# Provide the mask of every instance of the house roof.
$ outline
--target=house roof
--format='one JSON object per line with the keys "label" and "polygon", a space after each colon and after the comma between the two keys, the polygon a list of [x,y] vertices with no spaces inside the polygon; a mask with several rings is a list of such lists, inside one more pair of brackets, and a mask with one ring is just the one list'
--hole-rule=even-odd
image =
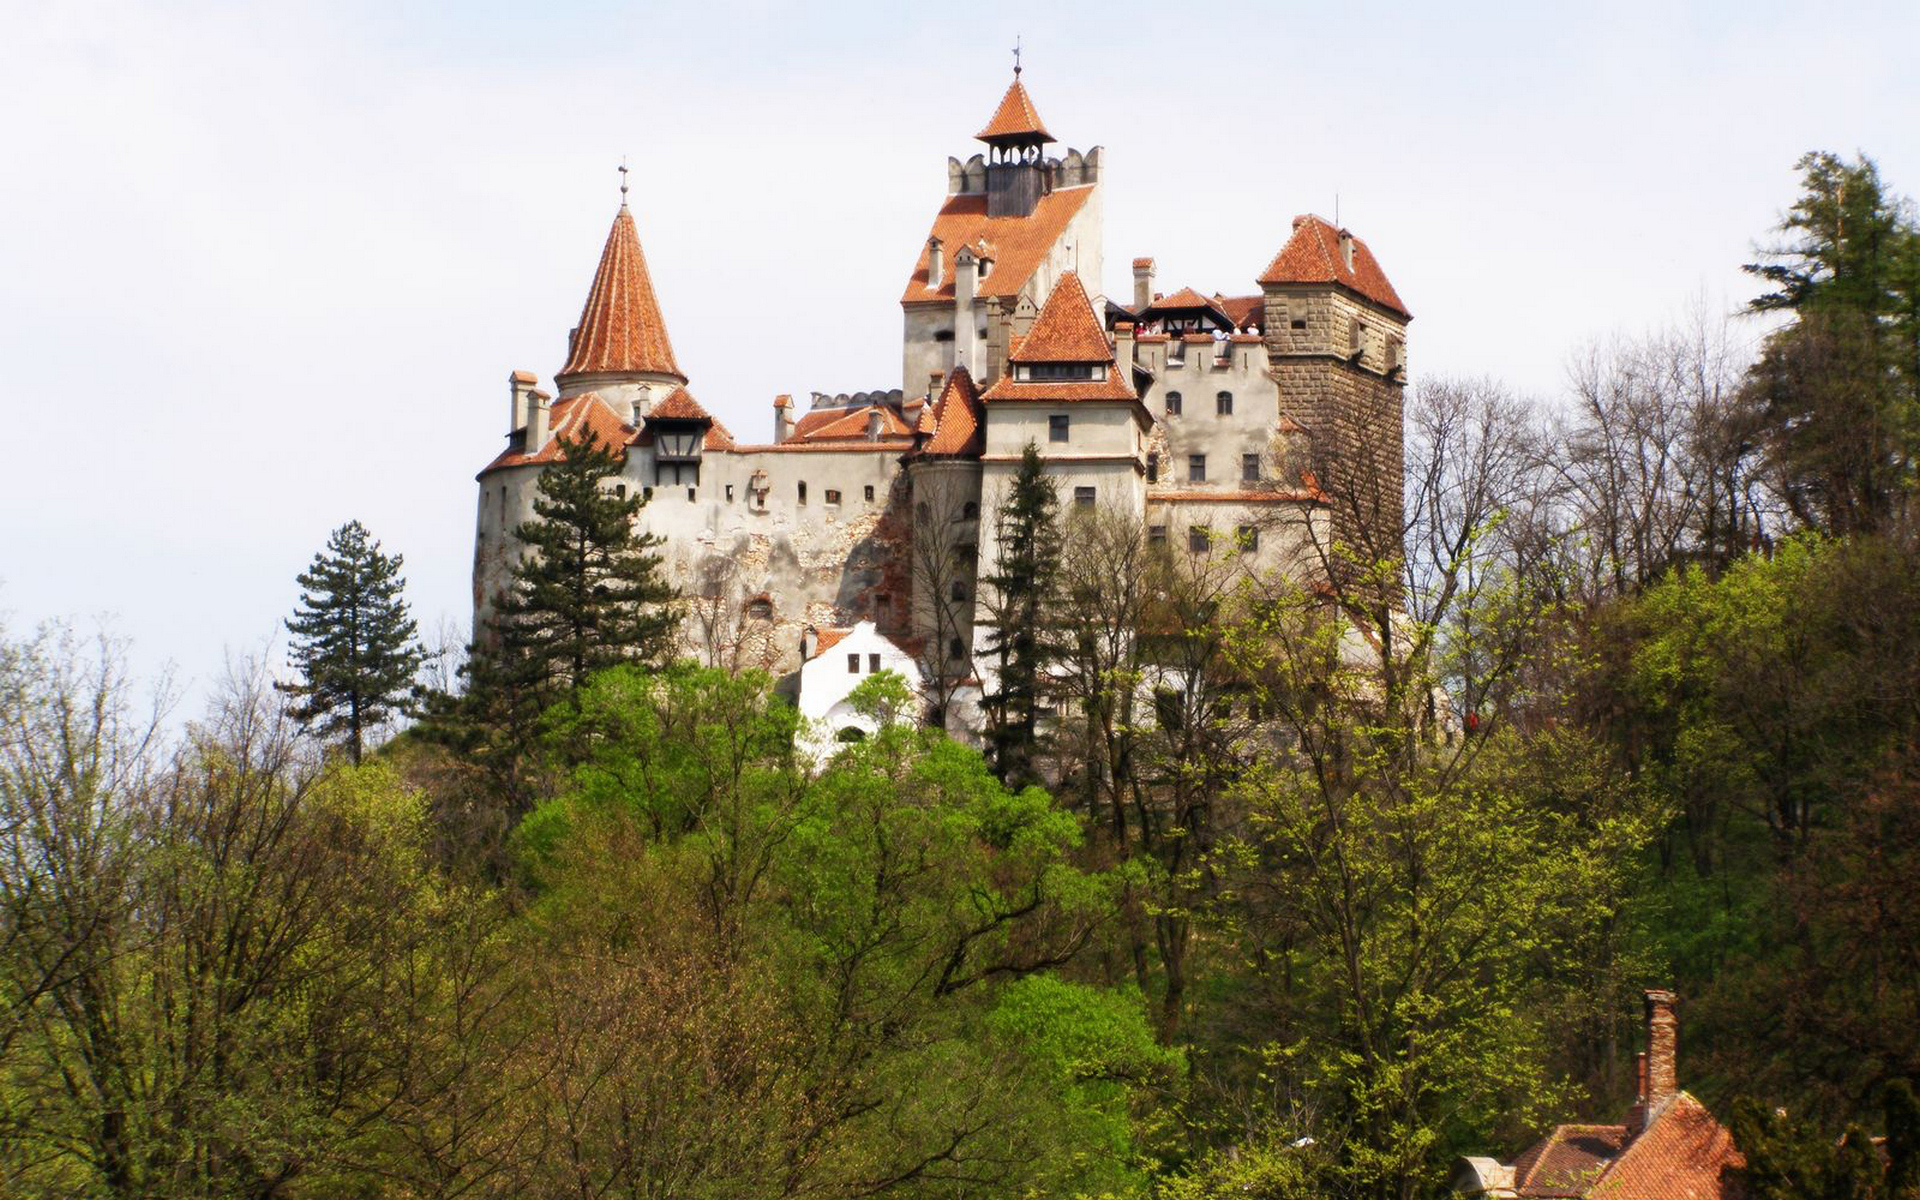
{"label": "house roof", "polygon": [[951,302],[955,296],[953,257],[960,249],[984,239],[992,248],[995,268],[977,284],[976,294],[985,297],[1008,297],[1018,294],[1092,193],[1093,185],[1057,189],[1040,199],[1030,216],[988,217],[986,195],[979,193],[950,195],[937,214],[929,236],[941,241],[944,261],[939,288],[927,287],[930,247],[924,239],[902,298],[902,303]]}
{"label": "house roof", "polygon": [[1654,1111],[1643,1131],[1633,1134],[1626,1125],[1561,1125],[1513,1161],[1513,1186],[1516,1196],[1573,1200],[1738,1200],[1740,1186],[1730,1173],[1746,1164],[1727,1130],[1692,1096],[1682,1090]]}
{"label": "house roof", "polygon": [[1226,314],[1237,330],[1264,324],[1264,313],[1265,298],[1263,294],[1229,297],[1217,293],[1211,298],[1214,305]]}
{"label": "house roof", "polygon": [[1353,239],[1353,264],[1349,267],[1340,251],[1341,231],[1318,216],[1307,214],[1295,218],[1293,234],[1258,279],[1261,284],[1332,283],[1343,285],[1366,298],[1401,315],[1411,317],[1366,244],[1357,238]]}
{"label": "house roof", "polygon": [[650,408],[646,415],[646,420],[692,420],[713,421],[712,417],[685,387],[678,387],[664,400]]}
{"label": "house roof", "polygon": [[1101,322],[1076,272],[1068,271],[1060,276],[1026,335],[1009,355],[1013,363],[1048,363],[1113,364],[1113,354]]}
{"label": "house roof", "polygon": [[507,467],[548,464],[562,458],[562,440],[578,440],[583,430],[591,430],[601,443],[622,451],[636,433],[634,427],[623,422],[617,412],[596,392],[588,392],[554,403],[549,417],[550,435],[546,443],[530,455],[524,451],[525,431],[516,431],[510,435],[510,444],[480,474]]}
{"label": "house roof", "polygon": [[809,425],[804,421],[797,425],[792,440],[811,442],[842,440],[868,440],[870,415],[877,412],[881,417],[880,435],[886,438],[909,437],[914,431],[897,411],[887,405],[866,405],[856,408],[827,410],[806,415],[825,418]]}
{"label": "house roof", "polygon": [[933,414],[931,436],[921,449],[925,455],[958,456],[978,455],[985,449],[984,424],[978,391],[970,375],[964,367],[957,367],[950,372],[937,402],[929,407]]}
{"label": "house roof", "polygon": [[1017,74],[986,127],[975,135],[976,139],[991,142],[1002,139],[1035,138],[1043,142],[1056,141],[1043,125],[1027,92]]}
{"label": "house roof", "polygon": [[556,375],[556,380],[587,374],[654,373],[685,380],[676,363],[631,212],[623,203],[615,218],[578,324],[572,334],[567,361]]}

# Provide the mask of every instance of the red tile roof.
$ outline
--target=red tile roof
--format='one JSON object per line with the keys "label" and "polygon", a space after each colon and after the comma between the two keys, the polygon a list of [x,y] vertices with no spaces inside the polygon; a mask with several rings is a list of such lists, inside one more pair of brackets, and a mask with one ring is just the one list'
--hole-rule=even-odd
{"label": "red tile roof", "polygon": [[1058,279],[1027,334],[1009,356],[1013,363],[1046,363],[1113,364],[1114,358],[1102,325],[1076,272],[1067,271]]}
{"label": "red tile roof", "polygon": [[1261,294],[1247,296],[1225,297],[1216,293],[1211,301],[1225,313],[1237,329],[1264,325],[1265,297]]}
{"label": "red tile roof", "polygon": [[850,627],[826,627],[815,630],[817,636],[813,657],[818,657],[831,649],[853,631]]}
{"label": "red tile roof", "polygon": [[932,435],[922,448],[924,455],[978,456],[984,449],[984,424],[978,391],[965,367],[956,367],[949,375],[936,404],[928,407],[933,411]]}
{"label": "red tile roof", "polygon": [[1532,1197],[1579,1197],[1596,1181],[1620,1151],[1628,1138],[1625,1126],[1583,1125],[1560,1125],[1514,1162],[1514,1187],[1520,1195]]}
{"label": "red tile roof", "polygon": [[1001,376],[981,397],[988,402],[1013,401],[1117,401],[1138,399],[1129,381],[1122,378],[1123,372],[1110,370],[1105,380],[1025,382],[1017,381],[1011,376]]}
{"label": "red tile roof", "polygon": [[994,249],[995,267],[977,286],[977,296],[1006,297],[1018,294],[1092,193],[1091,185],[1056,190],[1041,198],[1032,214],[1025,217],[988,217],[986,195],[977,193],[950,196],[937,214],[930,235],[943,243],[946,261],[938,289],[927,286],[930,247],[923,241],[901,303],[951,302],[954,296],[952,257],[959,249],[984,237]]}
{"label": "red tile roof", "polygon": [[1586,1195],[1601,1200],[1732,1200],[1739,1195],[1739,1184],[1729,1174],[1745,1166],[1744,1158],[1735,1146],[1729,1132],[1692,1095],[1681,1091],[1657,1111],[1647,1129],[1632,1140]]}
{"label": "red tile roof", "polygon": [[882,437],[900,437],[912,435],[912,429],[895,410],[885,405],[867,405],[856,408],[827,410],[821,413],[808,413],[808,417],[819,415],[830,419],[817,422],[804,431],[797,427],[793,439],[811,442],[844,439],[867,440],[869,432],[870,415],[877,412],[882,420],[880,431]]}
{"label": "red tile roof", "polygon": [[632,216],[623,203],[614,221],[570,347],[568,358],[555,380],[586,374],[645,372],[667,375],[686,381],[676,364]]}
{"label": "red tile roof", "polygon": [[1016,74],[989,123],[975,135],[976,139],[990,142],[1001,138],[1021,138],[1037,136],[1041,141],[1050,142],[1055,140],[1045,129],[1026,90]]}
{"label": "red tile roof", "polygon": [[590,429],[602,444],[621,450],[628,445],[636,432],[633,426],[625,424],[604,399],[593,391],[554,403],[550,415],[550,434],[546,444],[529,455],[522,450],[525,433],[516,431],[508,448],[501,453],[482,471],[482,475],[499,468],[548,464],[561,458],[562,439],[573,440],[579,437],[582,429]]}
{"label": "red tile roof", "polygon": [[647,420],[661,419],[668,420],[712,420],[711,416],[698,402],[685,387],[678,387],[664,400],[650,408],[646,415]]}
{"label": "red tile roof", "polygon": [[1295,218],[1293,234],[1258,279],[1261,284],[1312,283],[1336,283],[1347,287],[1366,298],[1404,316],[1411,316],[1364,241],[1354,238],[1352,267],[1348,267],[1339,247],[1341,231],[1317,216],[1309,214]]}

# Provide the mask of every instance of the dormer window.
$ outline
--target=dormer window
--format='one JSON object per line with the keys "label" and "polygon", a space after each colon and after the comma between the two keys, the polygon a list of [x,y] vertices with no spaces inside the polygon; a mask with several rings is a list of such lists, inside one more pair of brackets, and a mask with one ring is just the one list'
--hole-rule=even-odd
{"label": "dormer window", "polygon": [[1019,364],[1016,379],[1036,381],[1075,381],[1098,380],[1105,378],[1105,369],[1103,365],[1064,363]]}

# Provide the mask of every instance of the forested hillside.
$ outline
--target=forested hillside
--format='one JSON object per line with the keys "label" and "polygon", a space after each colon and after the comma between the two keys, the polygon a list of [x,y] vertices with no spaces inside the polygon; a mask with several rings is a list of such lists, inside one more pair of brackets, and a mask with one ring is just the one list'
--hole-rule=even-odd
{"label": "forested hillside", "polygon": [[[669,660],[675,605],[604,448],[585,444],[545,474],[513,600],[456,685],[406,688],[420,661],[391,560],[355,524],[302,577],[293,684],[244,671],[177,743],[110,639],[12,629],[0,650],[0,1195],[127,1197],[1402,1197],[1439,1194],[1462,1153],[1510,1155],[1558,1121],[1616,1119],[1633,1100],[1641,989],[1670,986],[1681,998],[1680,1084],[1719,1112],[1765,1113],[1783,1161],[1856,1125],[1908,1160],[1881,1104],[1888,1084],[1920,1080],[1920,228],[1867,161],[1811,154],[1781,228],[1764,235],[1751,311],[1599,344],[1573,364],[1565,397],[1525,400],[1486,378],[1418,380],[1408,396],[1405,494],[1348,481],[1326,497],[1356,531],[1403,510],[1402,529],[1305,541],[1312,570],[1266,578],[1240,568],[1233,545],[1172,549],[1110,512],[1057,508],[1026,479],[996,586],[1021,694],[990,696],[984,754],[920,724],[925,699],[883,672],[856,694],[878,732],[813,761],[770,677]],[[1856,1137],[1844,1170],[1880,1179],[1881,1159]]]}

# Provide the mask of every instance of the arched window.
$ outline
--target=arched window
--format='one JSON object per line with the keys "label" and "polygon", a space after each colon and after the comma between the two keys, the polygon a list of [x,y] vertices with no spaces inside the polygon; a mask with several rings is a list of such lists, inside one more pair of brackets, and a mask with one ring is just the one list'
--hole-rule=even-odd
{"label": "arched window", "polygon": [[962,520],[973,520],[978,518],[979,514],[979,507],[977,503],[972,501],[968,501],[963,504],[962,515]]}
{"label": "arched window", "polygon": [[1226,391],[1220,391],[1216,397],[1216,414],[1220,416],[1230,416],[1233,412],[1233,397],[1231,393]]}
{"label": "arched window", "polygon": [[1165,399],[1165,414],[1169,417],[1181,416],[1182,406],[1182,400],[1180,392],[1167,392]]}

